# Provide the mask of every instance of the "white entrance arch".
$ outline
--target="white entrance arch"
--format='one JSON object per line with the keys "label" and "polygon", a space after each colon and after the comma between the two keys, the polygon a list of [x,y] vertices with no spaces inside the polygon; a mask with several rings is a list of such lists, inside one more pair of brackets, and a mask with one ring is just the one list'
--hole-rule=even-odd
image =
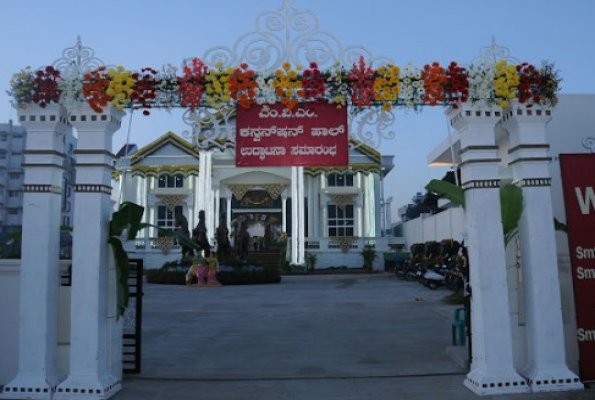
{"label": "white entrance arch", "polygon": [[[18,109],[19,120],[28,130],[25,172],[23,230],[23,251],[21,285],[21,315],[18,374],[4,389],[0,397],[8,399],[53,399],[109,398],[121,388],[121,323],[117,317],[115,273],[109,249],[106,245],[111,204],[112,134],[119,129],[123,112],[114,106],[96,110],[86,105],[50,104],[45,108],[29,103]],[[462,102],[453,104],[446,112],[450,123],[460,136],[460,164],[466,201],[466,214],[473,300],[474,358],[465,385],[480,395],[582,389],[580,381],[566,366],[560,310],[559,282],[556,271],[552,226],[542,222],[552,220],[552,213],[540,199],[549,196],[550,175],[545,165],[548,160],[543,128],[551,116],[551,107],[540,103],[530,106],[514,103],[505,108],[481,102],[472,105]],[[313,13],[299,11],[286,2],[280,10],[263,13],[257,18],[257,29],[243,36],[233,48],[218,47],[207,51],[204,58],[207,65],[226,67],[248,62],[263,71],[272,71],[286,61],[294,63],[315,62],[322,68],[338,63],[346,66],[354,64],[363,56],[373,66],[389,60],[360,47],[343,47],[334,36],[319,29],[317,17]],[[522,188],[526,204],[520,227],[524,261],[528,335],[526,368],[516,369],[513,360],[504,243],[500,221],[499,184],[501,159],[495,137],[496,125],[506,129],[510,135],[509,161],[515,181]],[[82,232],[74,242],[73,269],[88,273],[72,275],[70,374],[64,381],[56,375],[57,248],[59,203],[61,165],[64,152],[61,135],[73,126],[79,131],[74,233]],[[185,118],[190,127],[188,133],[195,145],[205,149],[224,141],[234,141],[230,114],[206,106],[186,111]],[[351,116],[349,135],[359,143],[379,147],[383,140],[394,138],[392,113],[381,107],[371,107]],[[96,59],[79,42],[73,52],[54,64],[67,75],[74,73],[80,80],[88,65],[96,66]],[[294,221],[304,221],[303,167],[292,167],[292,197],[301,201],[292,202]],[[198,203],[211,210],[213,199],[210,195],[210,151],[201,162],[199,185],[204,192]],[[292,233],[292,254],[296,263],[302,263],[304,252],[304,227],[297,222]],[[496,58],[486,67],[494,69]],[[532,234],[537,226],[541,235]],[[96,230],[83,230],[92,225]]]}

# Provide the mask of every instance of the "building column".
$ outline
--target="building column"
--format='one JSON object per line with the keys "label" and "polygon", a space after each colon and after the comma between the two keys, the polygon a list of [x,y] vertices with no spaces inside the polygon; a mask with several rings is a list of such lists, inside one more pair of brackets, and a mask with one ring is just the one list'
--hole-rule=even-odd
{"label": "building column", "polygon": [[465,380],[465,386],[480,395],[529,392],[526,381],[514,369],[510,310],[509,303],[504,238],[501,220],[499,167],[501,162],[495,140],[495,126],[501,117],[503,112],[498,108],[490,109],[477,109],[467,105],[462,105],[456,109],[451,108],[447,112],[449,122],[460,133],[461,149],[461,164],[462,186],[465,191],[465,205],[468,236],[468,250],[470,270],[470,283],[472,291],[471,314],[473,357],[470,371]]}
{"label": "building column", "polygon": [[15,378],[5,386],[0,397],[7,399],[50,399],[55,388],[61,378],[57,374],[57,353],[59,270],[59,251],[63,164],[64,160],[64,135],[69,127],[64,109],[57,105],[52,104],[44,108],[34,105],[27,105],[27,109],[18,109],[19,123],[27,129],[27,139],[24,154],[24,170],[22,236],[20,282],[20,292],[18,366],[18,372]]}
{"label": "building column", "polygon": [[282,204],[282,232],[287,233],[287,221],[286,217],[287,213],[287,196],[282,194],[281,196]]}
{"label": "building column", "polygon": [[527,379],[532,391],[559,391],[584,389],[578,377],[569,370],[566,364],[565,344],[561,305],[560,284],[558,274],[554,220],[554,216],[551,202],[551,183],[549,147],[545,134],[545,127],[551,118],[551,109],[515,105],[502,117],[502,125],[510,134],[509,164],[512,168],[513,180],[523,191],[523,211],[519,225],[519,230],[525,306],[527,341],[527,363],[521,372]]}
{"label": "building column", "polygon": [[78,131],[74,217],[73,268],[71,299],[71,331],[70,370],[68,378],[58,386],[54,399],[107,399],[121,390],[122,358],[122,319],[118,321],[116,275],[112,254],[108,245],[109,223],[112,214],[111,191],[111,176],[113,169],[112,134],[120,128],[123,112],[112,107],[99,114],[87,106],[82,106],[71,115],[71,122]]}
{"label": "building column", "polygon": [[304,244],[305,238],[305,224],[304,189],[303,166],[296,167],[291,167],[292,175],[291,185],[292,211],[291,253],[291,264],[300,265],[304,264],[305,250]]}
{"label": "building column", "polygon": [[207,230],[207,236],[210,242],[214,235],[213,210],[212,212],[213,196],[211,185],[212,179],[212,150],[205,150],[200,153],[198,179],[196,191],[197,191],[197,205],[196,223],[198,223],[198,214],[202,209],[205,213],[205,223]]}

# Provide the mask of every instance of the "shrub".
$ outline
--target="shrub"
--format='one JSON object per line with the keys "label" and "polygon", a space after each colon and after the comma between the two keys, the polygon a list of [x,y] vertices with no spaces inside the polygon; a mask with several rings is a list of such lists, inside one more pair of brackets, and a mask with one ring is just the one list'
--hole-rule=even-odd
{"label": "shrub", "polygon": [[[278,283],[282,280],[279,271],[275,268],[269,268],[259,265],[249,264],[243,261],[226,260],[224,264],[220,264],[217,278],[222,285],[258,284],[271,283]],[[146,270],[145,273],[148,283],[163,284],[173,284],[186,285],[185,277],[189,264],[185,265],[176,261],[165,263],[160,269],[154,270]],[[194,277],[193,283],[196,283],[196,277]]]}

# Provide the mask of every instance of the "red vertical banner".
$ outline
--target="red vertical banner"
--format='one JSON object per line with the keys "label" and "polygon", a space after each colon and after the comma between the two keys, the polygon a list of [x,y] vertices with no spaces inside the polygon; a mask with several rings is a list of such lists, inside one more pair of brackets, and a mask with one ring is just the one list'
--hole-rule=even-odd
{"label": "red vertical banner", "polygon": [[577,337],[579,349],[579,359],[580,377],[582,381],[595,381],[595,154],[561,154],[560,159],[567,223],[577,323]]}
{"label": "red vertical banner", "polygon": [[348,166],[348,142],[347,107],[339,109],[334,105],[320,102],[318,103],[305,103],[291,110],[280,104],[268,105],[254,105],[248,109],[241,107],[237,107],[236,130],[236,166]]}

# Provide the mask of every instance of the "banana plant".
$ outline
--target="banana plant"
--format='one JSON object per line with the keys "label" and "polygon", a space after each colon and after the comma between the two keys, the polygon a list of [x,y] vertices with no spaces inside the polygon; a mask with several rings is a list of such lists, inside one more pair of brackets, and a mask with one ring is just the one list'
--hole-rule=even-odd
{"label": "banana plant", "polygon": [[125,230],[127,230],[126,236],[127,240],[134,240],[141,229],[152,227],[158,230],[160,236],[173,237],[179,242],[195,250],[199,250],[199,246],[196,244],[187,236],[178,232],[162,228],[158,226],[141,222],[144,212],[144,207],[131,202],[125,202],[120,205],[119,210],[112,214],[112,218],[109,227],[110,232],[108,241],[113,251],[116,265],[117,281],[117,297],[118,317],[122,316],[128,306],[129,300],[128,278],[129,274],[129,260],[121,239]]}

